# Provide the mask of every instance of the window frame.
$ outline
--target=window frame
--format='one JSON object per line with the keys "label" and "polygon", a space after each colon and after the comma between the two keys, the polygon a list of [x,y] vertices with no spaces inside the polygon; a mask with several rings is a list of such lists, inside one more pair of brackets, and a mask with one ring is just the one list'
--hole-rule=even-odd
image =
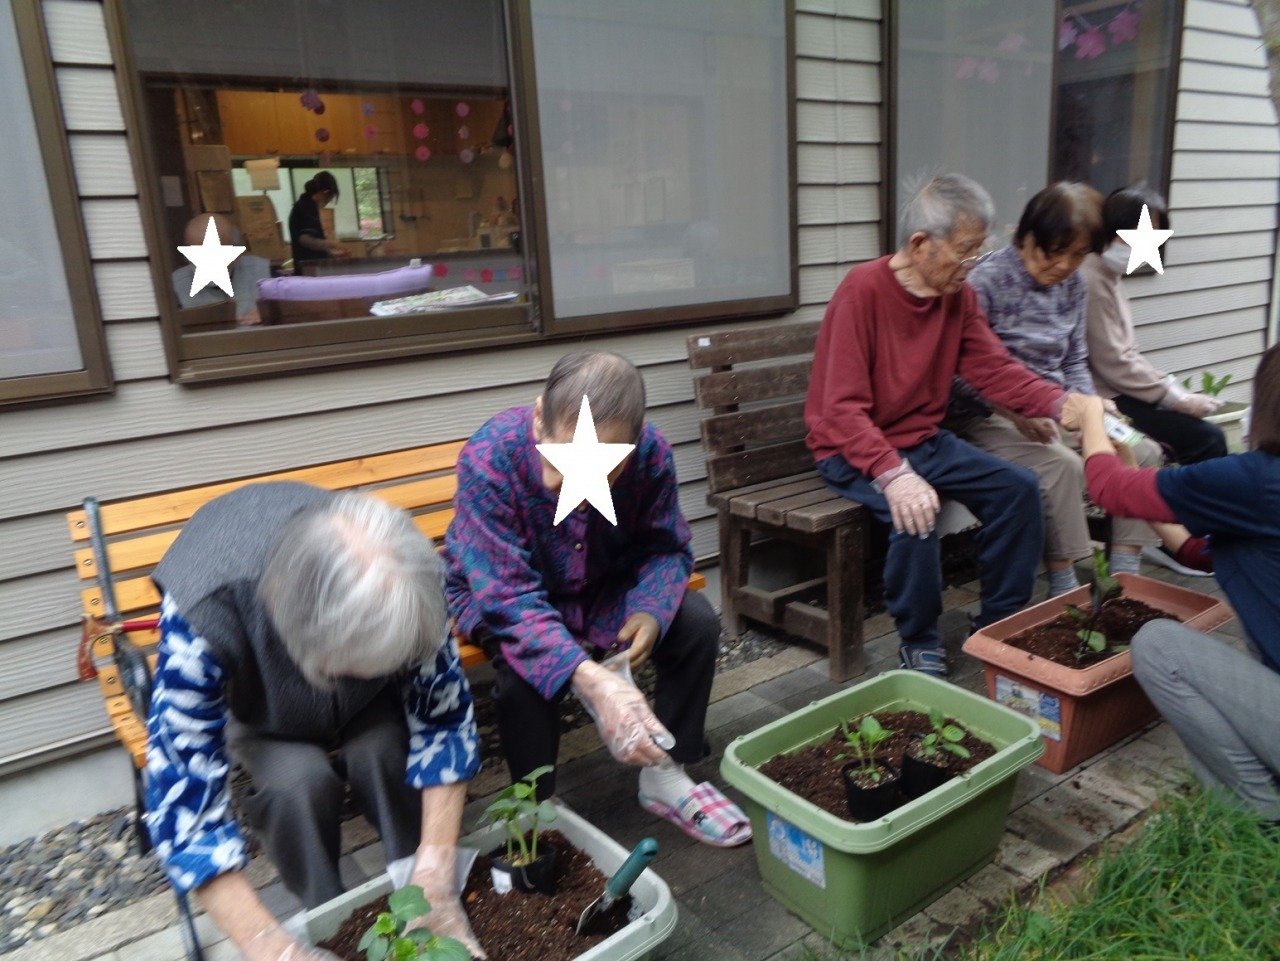
{"label": "window frame", "polygon": [[[423,315],[379,319],[376,337],[369,332],[371,317],[242,330],[184,331],[172,298],[166,258],[155,255],[166,248],[160,182],[144,100],[145,84],[132,58],[123,0],[105,0],[105,18],[119,83],[132,160],[139,177],[139,197],[151,271],[171,378],[178,383],[220,381],[500,346],[539,343],[596,333],[627,332],[752,316],[780,315],[799,305],[798,191],[795,85],[795,1],[784,0],[786,54],[790,292],[780,296],[616,312],[558,320],[552,316],[551,281],[545,203],[541,190],[542,160],[531,138],[538,130],[530,0],[502,0],[507,42],[508,86],[517,143],[516,172],[526,241],[521,252],[525,267],[527,303],[499,305],[431,314],[431,331],[412,330],[422,325]],[[466,90],[456,92],[493,93],[492,88]]]}
{"label": "window frame", "polygon": [[0,407],[112,392],[114,388],[92,262],[55,73],[40,0],[12,0],[12,13],[33,115],[34,131],[41,155],[82,364],[79,370],[0,379]]}
{"label": "window frame", "polygon": [[[882,59],[886,66],[886,90],[881,117],[884,171],[882,250],[887,254],[896,250],[897,211],[901,201],[898,195],[897,85],[900,80],[898,49],[901,0],[892,0],[886,6],[885,28],[882,35]],[[1164,148],[1162,175],[1163,183],[1156,186],[1168,200],[1171,184],[1182,48],[1185,26],[1185,1],[1175,0],[1173,42],[1171,47],[1168,86],[1165,92],[1168,108],[1165,129],[1159,132]],[[1055,0],[1055,33],[1051,40],[1053,45],[1052,96],[1049,106],[1049,148],[1047,152],[1044,186],[1052,183],[1057,141],[1057,93],[1059,81],[1057,39],[1056,30],[1061,23],[1067,0]],[[1017,216],[1020,212],[1010,212],[1010,218]]]}

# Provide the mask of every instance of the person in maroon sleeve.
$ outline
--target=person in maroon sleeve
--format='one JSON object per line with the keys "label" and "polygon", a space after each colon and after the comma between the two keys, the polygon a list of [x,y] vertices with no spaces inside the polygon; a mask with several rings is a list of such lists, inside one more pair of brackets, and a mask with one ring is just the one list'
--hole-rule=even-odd
{"label": "person in maroon sleeve", "polygon": [[886,604],[900,632],[900,666],[946,677],[947,666],[938,631],[942,582],[936,519],[942,495],[966,505],[983,524],[978,536],[982,576],[981,609],[974,626],[986,626],[1021,609],[1031,596],[1043,542],[1040,496],[1034,473],[983,452],[940,427],[957,373],[993,401],[1025,416],[1058,418],[1066,394],[1013,359],[988,324],[965,277],[980,260],[995,209],[982,186],[957,173],[931,180],[903,206],[899,221],[900,248],[893,254],[855,267],[846,275],[829,304],[820,329],[806,405],[807,441],[822,477],[833,491],[867,506],[878,519],[893,525],[884,570]]}
{"label": "person in maroon sleeve", "polygon": [[1243,624],[1254,659],[1172,619],[1149,622],[1135,635],[1131,647],[1135,677],[1186,746],[1198,777],[1207,786],[1233,796],[1264,819],[1280,824],[1280,589],[1280,382],[1280,347],[1272,347],[1263,355],[1254,378],[1253,419],[1248,430],[1249,452],[1156,471],[1126,466],[1116,454],[1104,428],[1099,397],[1071,397],[1063,411],[1064,426],[1082,429],[1087,481],[1091,497],[1109,513],[1159,522],[1158,528],[1182,565],[1212,569]]}

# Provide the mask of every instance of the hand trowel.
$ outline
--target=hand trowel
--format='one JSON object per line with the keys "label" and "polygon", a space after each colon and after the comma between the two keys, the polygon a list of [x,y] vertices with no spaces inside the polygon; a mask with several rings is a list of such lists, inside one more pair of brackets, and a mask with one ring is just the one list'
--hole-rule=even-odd
{"label": "hand trowel", "polygon": [[590,922],[596,915],[607,911],[621,898],[626,895],[634,883],[645,869],[654,859],[658,851],[658,842],[652,838],[645,838],[638,843],[624,862],[607,882],[603,893],[582,911],[576,927],[576,934],[582,935]]}

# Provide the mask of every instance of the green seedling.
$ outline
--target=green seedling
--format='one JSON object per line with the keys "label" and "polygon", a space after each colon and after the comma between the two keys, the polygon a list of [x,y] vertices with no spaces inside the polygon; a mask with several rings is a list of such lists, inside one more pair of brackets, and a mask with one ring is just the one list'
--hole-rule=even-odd
{"label": "green seedling", "polygon": [[470,961],[471,955],[467,947],[455,938],[434,935],[427,927],[406,931],[408,924],[428,914],[432,910],[420,886],[410,885],[393,892],[388,899],[388,911],[380,913],[358,944],[358,949],[364,952],[368,961]]}
{"label": "green seedling", "polygon": [[941,749],[967,760],[972,753],[960,743],[967,734],[966,730],[955,724],[947,723],[944,715],[936,708],[930,708],[929,715],[933,730],[921,740],[920,755],[927,757],[935,757]]}
{"label": "green seedling", "polygon": [[[1094,570],[1091,586],[1091,610],[1087,612],[1072,604],[1064,605],[1068,615],[1081,625],[1076,634],[1079,642],[1073,654],[1077,662],[1092,653],[1099,653],[1108,650],[1108,643],[1104,634],[1095,628],[1105,602],[1120,597],[1122,590],[1121,584],[1109,574],[1109,566],[1103,551],[1095,548],[1093,552]],[[1127,649],[1127,645],[1114,645],[1110,649],[1115,654]]]}
{"label": "green seedling", "polygon": [[[1210,371],[1206,370],[1201,373],[1199,392],[1207,396],[1216,397],[1232,380],[1233,375],[1229,374],[1217,379]],[[1183,385],[1189,390],[1196,390],[1192,385],[1192,377],[1183,380]]]}
{"label": "green seedling", "polygon": [[[553,766],[547,765],[533,771],[522,779],[506,787],[485,810],[481,817],[481,824],[501,824],[506,834],[506,861],[516,867],[530,864],[538,859],[537,847],[540,825],[554,821],[557,815],[554,805],[549,801],[537,802],[536,797],[536,783],[539,778],[553,770]],[[522,820],[528,816],[530,826],[527,832],[522,828]]]}
{"label": "green seedling", "polygon": [[860,773],[868,777],[875,783],[879,783],[882,777],[876,765],[874,755],[876,748],[896,732],[883,727],[873,715],[869,714],[863,717],[856,728],[851,729],[846,721],[841,721],[841,727],[849,753],[842,753],[836,756],[836,761],[851,756],[855,758],[858,764]]}

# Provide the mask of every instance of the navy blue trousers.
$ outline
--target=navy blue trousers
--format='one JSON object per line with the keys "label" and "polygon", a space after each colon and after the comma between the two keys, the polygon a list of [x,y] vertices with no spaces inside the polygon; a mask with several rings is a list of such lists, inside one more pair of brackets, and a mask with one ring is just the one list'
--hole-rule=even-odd
{"label": "navy blue trousers", "polygon": [[[1029,469],[1003,461],[974,447],[942,429],[935,436],[901,453],[908,458],[914,470],[931,484],[940,496],[965,505],[983,524],[977,536],[981,574],[981,610],[976,624],[981,628],[1024,608],[1031,596],[1043,547],[1042,507],[1037,479]],[[940,641],[937,624],[941,611],[942,580],[939,539],[935,532],[922,539],[894,529],[890,535],[884,573],[886,604],[904,644],[938,645]],[[871,486],[871,479],[852,467],[841,455],[832,455],[817,463],[817,470],[832,490],[869,508],[878,520],[893,524],[887,500]]]}

